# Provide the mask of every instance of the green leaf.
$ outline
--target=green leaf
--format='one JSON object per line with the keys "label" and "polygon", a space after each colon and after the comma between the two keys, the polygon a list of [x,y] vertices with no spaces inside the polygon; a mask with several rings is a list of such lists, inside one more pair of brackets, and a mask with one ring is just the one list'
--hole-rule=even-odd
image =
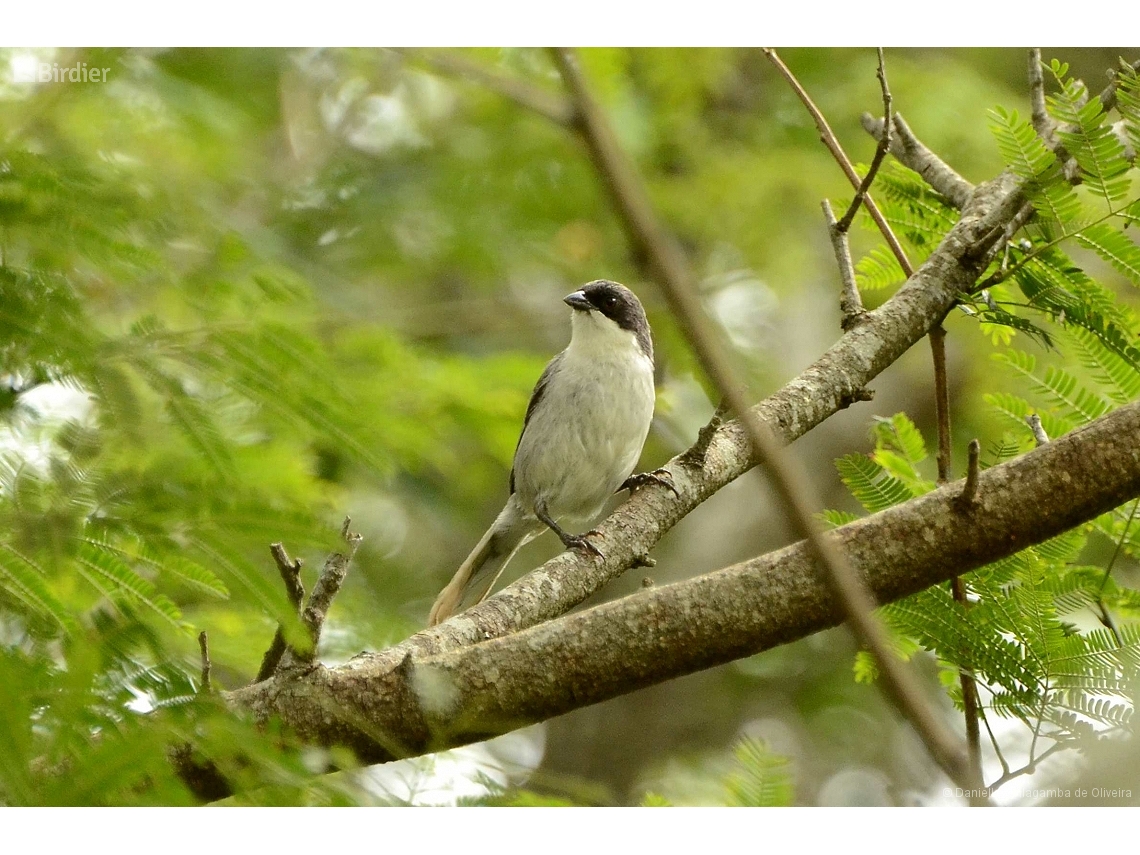
{"label": "green leaf", "polygon": [[1125,276],[1135,285],[1140,286],[1140,247],[1125,234],[1107,223],[1102,223],[1087,227],[1078,232],[1075,237],[1078,243],[1094,251]]}
{"label": "green leaf", "polygon": [[771,753],[763,741],[745,736],[733,751],[736,767],[725,780],[726,804],[731,806],[754,807],[790,806],[793,802],[794,794],[791,767],[788,758]]}
{"label": "green leaf", "polygon": [[1130,166],[1123,147],[1112,131],[1098,97],[1089,99],[1086,87],[1077,81],[1059,78],[1062,88],[1060,92],[1048,97],[1047,102],[1050,111],[1060,122],[1056,135],[1081,168],[1084,184],[1093,192],[1101,196],[1111,209],[1126,198],[1130,185],[1128,173]]}
{"label": "green leaf", "polygon": [[75,561],[80,574],[96,588],[117,603],[124,595],[129,602],[137,602],[147,607],[179,629],[185,631],[189,629],[183,622],[180,610],[169,598],[157,592],[155,587],[118,558],[114,553],[92,542],[82,542],[77,550]]}
{"label": "green leaf", "polygon": [[0,544],[0,590],[20,604],[33,616],[55,624],[66,635],[72,634],[76,628],[75,621],[67,608],[52,592],[42,570],[36,563],[8,544]]}
{"label": "green leaf", "polygon": [[884,468],[868,457],[860,454],[853,454],[838,459],[836,463],[841,479],[857,500],[872,514],[913,498],[915,494],[900,480],[886,473]]}
{"label": "green leaf", "polygon": [[896,287],[905,281],[906,276],[894,253],[886,245],[880,245],[859,260],[855,266],[856,282],[860,292],[872,292]]}
{"label": "green leaf", "polygon": [[1125,64],[1117,75],[1117,109],[1123,122],[1126,134],[1134,152],[1140,152],[1140,75],[1129,65]]}

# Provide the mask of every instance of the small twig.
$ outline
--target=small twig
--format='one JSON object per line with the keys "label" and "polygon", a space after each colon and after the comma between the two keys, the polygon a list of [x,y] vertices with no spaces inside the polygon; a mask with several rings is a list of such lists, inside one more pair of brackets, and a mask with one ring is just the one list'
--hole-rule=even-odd
{"label": "small twig", "polygon": [[[1113,73],[1113,78],[1106,88],[1099,93],[1098,97],[1105,112],[1111,110],[1116,104],[1120,75],[1117,73]],[[1140,73],[1140,59],[1128,66],[1135,72]]]}
{"label": "small twig", "polygon": [[[979,718],[981,708],[976,679],[971,669],[959,668],[959,681],[962,692],[966,740],[970,762],[970,773],[977,787],[981,787],[984,782],[982,775]],[[951,590],[953,598],[964,610],[970,607],[964,582],[960,576],[955,576],[951,581]],[[968,655],[969,650],[962,652]]]}
{"label": "small twig", "polygon": [[983,706],[979,704],[978,711],[979,715],[988,735],[990,741],[1003,772],[1007,776],[1010,772],[1010,768],[989,723]]}
{"label": "small twig", "polygon": [[1033,729],[1031,744],[1029,748],[1029,765],[1032,766],[1041,759],[1036,757],[1036,746],[1040,736],[1041,728],[1044,722],[1044,711],[1047,705],[1050,688],[1046,679],[1043,693],[1036,724]]}
{"label": "small twig", "polygon": [[976,438],[969,443],[968,450],[968,465],[967,474],[964,486],[959,498],[961,505],[968,507],[977,503],[977,493],[979,470],[980,444]]}
{"label": "small twig", "polygon": [[821,203],[840,274],[842,287],[840,305],[842,315],[841,328],[845,331],[851,328],[865,315],[857,285],[846,231],[840,228],[841,224],[837,222],[829,201],[825,200]]}
{"label": "small twig", "polygon": [[836,227],[841,234],[847,233],[860,206],[863,202],[885,157],[891,143],[892,107],[892,98],[886,78],[883,49],[878,47],[878,65],[877,76],[880,82],[884,108],[883,131],[867,174],[859,185],[850,206]]}
{"label": "small twig", "polygon": [[[285,587],[288,598],[295,612],[299,617],[305,593],[300,578],[300,573],[303,566],[302,559],[291,560],[282,543],[272,543],[269,548]],[[253,682],[257,683],[272,677],[277,670],[288,647],[283,626],[279,624],[270,645],[265,654]]]}
{"label": "small twig", "polygon": [[1049,437],[1044,429],[1039,414],[1033,413],[1025,417],[1025,420],[1032,432],[1037,446],[1043,445],[1049,442]]}
{"label": "small twig", "polygon": [[928,337],[930,342],[934,373],[934,392],[936,417],[938,432],[938,451],[937,462],[939,483],[943,484],[949,482],[951,470],[951,439],[950,406],[947,371],[946,366],[945,329],[939,324],[931,329]]}
{"label": "small twig", "polygon": [[814,488],[802,467],[785,455],[765,424],[754,414],[697,298],[686,258],[658,222],[645,190],[630,161],[617,144],[606,119],[593,97],[571,51],[557,48],[552,54],[577,110],[580,133],[636,248],[650,260],[672,310],[704,369],[739,418],[755,454],[767,467],[773,482],[798,529],[804,533],[820,561],[838,602],[860,642],[874,654],[888,695],[918,733],[932,756],[954,781],[965,787],[971,785],[968,751],[931,708],[914,676],[894,657],[881,624],[873,614],[875,602],[836,544],[824,536],[813,515],[817,503]]}
{"label": "small twig", "polygon": [[[938,483],[943,486],[949,482],[952,468],[952,443],[949,386],[946,364],[945,329],[940,325],[931,329],[929,336],[933,360],[936,416],[938,431]],[[962,693],[971,789],[980,788],[983,783],[981,765],[980,732],[978,722],[979,699],[976,681],[967,669],[963,668],[958,671]],[[972,502],[977,489],[979,444],[975,439],[970,445],[968,475],[964,501],[967,508]],[[965,584],[959,575],[951,580],[952,597],[965,609],[969,607]],[[962,650],[962,655],[969,658],[969,650]]]}
{"label": "small twig", "polygon": [[1140,505],[1139,499],[1133,505],[1121,535],[1106,567],[1105,573],[1098,588],[1097,601],[1100,622],[1113,633],[1118,645],[1123,645],[1123,639],[1103,599],[1103,595],[1116,561],[1120,554]]}
{"label": "small twig", "polygon": [[1051,145],[1054,139],[1055,124],[1047,111],[1041,55],[1040,48],[1034,48],[1029,50],[1028,59],[1028,79],[1030,90],[1031,114],[1033,126],[1037,133],[1047,144]]}
{"label": "small twig", "polygon": [[874,400],[875,394],[874,390],[863,387],[850,392],[845,392],[841,397],[840,408],[845,409],[858,402],[868,402]]}
{"label": "small twig", "polygon": [[699,429],[697,441],[685,453],[682,458],[683,463],[694,468],[699,468],[703,466],[708,449],[717,431],[724,424],[725,416],[731,411],[723,399],[718,405],[708,423]]}
{"label": "small twig", "polygon": [[563,126],[571,124],[574,110],[566,98],[488,65],[451,50],[435,49],[431,50],[408,50],[406,54],[447,75],[463,78],[483,86],[503,96],[517,104]]}
{"label": "small twig", "polygon": [[198,636],[198,641],[200,649],[201,661],[201,692],[208,693],[211,691],[211,662],[209,652],[208,637],[206,631],[201,631]]}
{"label": "small twig", "polygon": [[298,660],[304,662],[315,661],[320,634],[330,606],[344,581],[351,561],[355,555],[363,536],[350,532],[351,517],[346,517],[342,526],[341,535],[348,548],[344,553],[338,552],[331,554],[326,561],[302,614],[302,621],[309,630],[311,641],[310,649],[306,655],[295,655]]}
{"label": "small twig", "polygon": [[[789,84],[811,115],[819,131],[821,140],[832,154],[854,188],[859,188],[862,180],[840,145],[837,138],[822,113],[790,70],[772,49],[764,48],[763,52]],[[890,226],[870,195],[866,194],[863,203],[908,278],[914,273],[914,268]]]}
{"label": "small twig", "polygon": [[290,603],[299,610],[305,594],[303,586],[300,580],[300,572],[303,567],[303,560],[299,558],[294,561],[290,559],[282,543],[274,543],[270,545],[270,553],[274,559],[285,587]]}
{"label": "small twig", "polygon": [[[890,152],[900,163],[919,174],[931,188],[944,197],[956,208],[964,209],[975,187],[947,164],[915,136],[901,115],[896,113],[893,117],[890,138]],[[880,141],[885,135],[884,130],[886,126],[882,119],[865,112],[861,120],[864,128],[871,136]]]}
{"label": "small twig", "polygon": [[1068,747],[1067,743],[1058,741],[1038,757],[1032,760],[1024,766],[1011,772],[1006,768],[1005,773],[985,788],[991,793],[1010,781],[1022,776],[1033,773],[1042,762],[1055,753]]}

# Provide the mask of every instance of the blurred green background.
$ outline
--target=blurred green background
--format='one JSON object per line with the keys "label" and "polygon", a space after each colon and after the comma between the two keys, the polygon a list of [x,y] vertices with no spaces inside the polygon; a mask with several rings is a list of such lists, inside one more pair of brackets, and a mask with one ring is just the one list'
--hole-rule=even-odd
{"label": "blurred green background", "polygon": [[[440,72],[426,55],[388,50],[250,49],[108,50],[0,49],[1,416],[5,538],[49,570],[53,597],[76,622],[60,647],[48,607],[44,623],[0,609],[3,645],[60,668],[86,648],[103,651],[90,674],[105,674],[107,657],[152,675],[173,664],[152,686],[123,671],[118,686],[148,709],[162,693],[185,696],[199,661],[194,633],[209,631],[216,684],[232,688],[250,680],[286,606],[266,546],[275,540],[318,567],[346,513],[366,539],[326,627],[321,658],[331,664],[399,640],[423,625],[431,601],[500,509],[527,397],[545,362],[568,341],[568,312],[560,297],[592,278],[612,278],[631,286],[646,304],[658,348],[658,410],[641,468],[654,468],[692,443],[714,406],[658,290],[637,265],[583,148],[571,133],[479,84]],[[587,49],[580,58],[623,143],[644,174],[656,206],[700,273],[703,299],[733,344],[757,400],[794,376],[839,337],[838,277],[819,203],[847,201],[852,193],[796,98],[757,49]],[[753,735],[790,760],[797,803],[811,804],[939,802],[934,765],[873,687],[852,681],[852,639],[842,629],[571,714],[477,752],[388,769],[348,801],[405,798],[445,801],[479,793],[477,762],[494,756],[510,770],[495,779],[580,803],[637,804],[653,791],[676,803],[719,803],[738,738]],[[972,182],[988,179],[1002,168],[986,117],[994,105],[1028,112],[1024,49],[887,50],[895,106],[924,141]],[[726,488],[677,526],[656,549],[658,584],[705,572],[788,543],[790,530],[760,472]],[[875,399],[842,412],[795,445],[830,507],[856,511],[832,464],[838,455],[870,449],[872,417],[906,411],[934,446],[930,354],[923,343],[874,382]],[[874,49],[787,49],[779,52],[816,100],[854,161],[869,162],[874,148],[858,117],[881,111]],[[947,320],[957,474],[968,439],[1002,436],[980,397],[1007,382],[986,357],[992,344],[968,316]],[[121,602],[122,568],[102,567],[118,582],[100,587],[64,570],[93,524],[100,542],[157,556],[134,602]],[[560,81],[544,51],[480,49],[460,53],[555,94]],[[1124,49],[1047,49],[1098,91]],[[40,63],[109,68],[107,83],[26,83]],[[559,545],[545,536],[511,562],[512,578],[556,553]],[[306,801],[305,754],[299,750],[294,791],[265,798]],[[636,571],[601,593],[606,600],[638,589],[644,574]],[[879,242],[874,232],[854,231],[856,258]],[[155,801],[185,799],[173,782]],[[141,625],[147,639],[123,639]]]}

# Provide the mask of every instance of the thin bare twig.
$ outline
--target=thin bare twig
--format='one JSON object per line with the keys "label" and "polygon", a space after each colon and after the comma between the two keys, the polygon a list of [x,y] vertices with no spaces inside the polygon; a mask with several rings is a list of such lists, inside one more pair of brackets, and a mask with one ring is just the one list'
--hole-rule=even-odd
{"label": "thin bare twig", "polygon": [[961,503],[966,506],[974,505],[977,501],[977,492],[979,472],[980,442],[975,438],[968,445],[968,466],[966,480],[960,498]]}
{"label": "thin bare twig", "polygon": [[[772,49],[764,48],[763,52],[787,81],[813,118],[820,134],[821,140],[831,153],[855,189],[859,188],[862,180],[844,151],[822,113],[795,76]],[[896,257],[907,278],[914,272],[914,268],[890,226],[870,195],[866,194],[863,203]]]}
{"label": "thin bare twig", "polygon": [[884,107],[883,132],[867,174],[859,185],[854,198],[847,211],[837,225],[837,229],[844,234],[848,231],[859,208],[863,202],[873,182],[889,148],[891,140],[892,110],[892,98],[886,76],[884,54],[882,47],[877,49],[878,57],[878,67],[877,74],[880,84]]}
{"label": "thin bare twig", "polygon": [[[304,563],[301,559],[291,560],[282,543],[272,543],[269,548],[285,587],[287,595],[295,612],[299,617],[305,593],[300,578],[300,573]],[[270,646],[264,655],[254,682],[260,682],[272,676],[276,671],[288,647],[283,626],[279,625],[276,630]]]}
{"label": "thin bare twig", "polygon": [[953,780],[965,786],[970,783],[968,755],[964,747],[930,707],[918,683],[892,654],[882,627],[872,613],[875,603],[840,551],[823,534],[816,523],[814,490],[802,467],[791,463],[766,427],[753,413],[718,339],[712,333],[694,290],[687,262],[679,248],[659,224],[635,170],[617,144],[607,121],[590,93],[572,52],[557,48],[552,53],[577,112],[576,123],[596,167],[608,187],[631,239],[652,263],[671,308],[705,370],[740,419],[755,452],[766,465],[781,496],[796,523],[826,567],[835,594],[860,641],[875,654],[889,696],[920,735],[932,756]]}
{"label": "thin bare twig", "polygon": [[945,329],[940,325],[931,329],[928,337],[930,342],[934,372],[935,409],[938,432],[938,453],[937,457],[938,475],[938,483],[944,484],[949,482],[951,470],[951,433],[948,379],[946,368]]}
{"label": "thin bare twig", "polygon": [[[940,325],[931,329],[929,336],[934,372],[936,418],[938,430],[938,484],[943,485],[949,483],[952,467],[952,444],[949,388],[946,364],[945,329]],[[982,787],[980,736],[978,721],[979,698],[975,678],[966,668],[959,670],[959,679],[963,697],[966,742],[969,759],[970,790]],[[951,581],[952,596],[965,610],[969,606],[965,585],[960,576],[955,576]],[[973,487],[968,474],[966,488],[972,497],[977,488],[977,440],[970,445],[971,452]],[[969,656],[969,650],[962,650],[963,656]]]}
{"label": "thin bare twig", "polygon": [[1022,776],[1033,773],[1042,762],[1059,751],[1069,747],[1065,742],[1057,742],[1038,757],[1019,769],[1010,772],[1007,767],[1003,775],[987,786],[987,790],[991,793],[1010,781]]}
{"label": "thin bare twig", "polygon": [[979,703],[978,712],[980,717],[986,730],[993,749],[1004,774],[1009,775],[1010,769],[994,733],[989,723],[983,706]]}
{"label": "thin bare twig", "polygon": [[350,532],[351,518],[346,516],[340,533],[347,546],[346,551],[333,553],[327,559],[302,614],[302,620],[310,632],[311,646],[307,654],[297,656],[298,661],[311,662],[315,660],[320,634],[330,606],[344,581],[350,564],[362,540],[361,534]]}
{"label": "thin bare twig", "polygon": [[1123,645],[1122,636],[1103,599],[1103,595],[1116,561],[1120,554],[1129,531],[1140,507],[1140,500],[1136,500],[1133,505],[1120,537],[1116,544],[1114,551],[1106,567],[1105,573],[1098,588],[1097,598],[1098,616],[1102,624],[1112,632],[1118,645]]}
{"label": "thin bare twig", "polygon": [[200,649],[201,663],[201,691],[208,694],[211,690],[211,670],[212,666],[209,653],[208,637],[206,631],[201,631],[198,636],[198,641]]}
{"label": "thin bare twig", "polygon": [[[1103,91],[1097,96],[1101,102],[1105,113],[1115,107],[1117,98],[1117,92],[1119,85],[1120,73],[1113,73],[1113,79]],[[1130,67],[1132,71],[1140,73],[1140,59],[1131,63]]]}
{"label": "thin bare twig", "polygon": [[1049,144],[1053,141],[1055,124],[1047,111],[1040,48],[1029,49],[1028,60],[1028,79],[1030,91],[1031,114],[1033,127],[1039,136]]}
{"label": "thin bare twig", "polygon": [[840,273],[842,286],[840,302],[842,316],[841,328],[845,331],[854,326],[865,313],[856,281],[846,230],[841,229],[828,200],[823,200],[822,207]]}
{"label": "thin bare twig", "polygon": [[1039,414],[1033,413],[1025,417],[1025,420],[1032,432],[1037,446],[1043,445],[1049,442],[1049,437],[1044,429]]}

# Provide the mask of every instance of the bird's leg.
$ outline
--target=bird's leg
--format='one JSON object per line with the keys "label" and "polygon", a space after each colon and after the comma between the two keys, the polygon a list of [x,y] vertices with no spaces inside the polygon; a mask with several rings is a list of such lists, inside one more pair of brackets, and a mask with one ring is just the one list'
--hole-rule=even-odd
{"label": "bird's leg", "polygon": [[657,484],[671,490],[676,498],[680,498],[680,494],[675,485],[671,472],[663,467],[651,472],[634,474],[630,475],[618,489],[618,492],[625,490],[635,491],[650,484]]}
{"label": "bird's leg", "polygon": [[535,514],[539,520],[549,527],[560,539],[567,549],[579,549],[591,553],[604,560],[604,556],[598,548],[586,538],[590,531],[583,535],[568,534],[558,525],[548,513],[544,502],[540,501],[535,504]]}

